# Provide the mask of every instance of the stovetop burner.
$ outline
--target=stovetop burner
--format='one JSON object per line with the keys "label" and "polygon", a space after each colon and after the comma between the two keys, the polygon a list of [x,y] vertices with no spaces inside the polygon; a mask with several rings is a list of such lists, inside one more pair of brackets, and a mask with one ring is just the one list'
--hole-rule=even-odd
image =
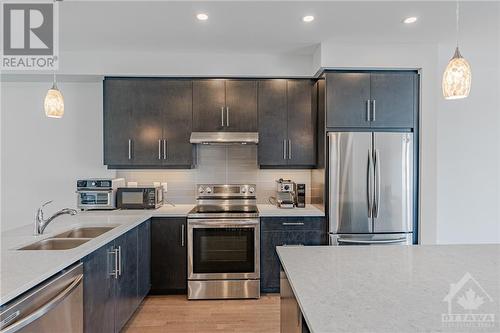
{"label": "stovetop burner", "polygon": [[259,214],[256,203],[255,193],[256,189],[255,185],[234,185],[206,184],[197,185],[199,195],[197,199],[197,205],[188,214],[188,218],[256,218]]}

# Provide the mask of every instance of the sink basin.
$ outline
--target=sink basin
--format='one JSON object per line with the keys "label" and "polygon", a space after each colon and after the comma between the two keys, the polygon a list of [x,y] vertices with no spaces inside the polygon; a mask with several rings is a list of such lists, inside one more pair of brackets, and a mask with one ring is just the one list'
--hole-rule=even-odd
{"label": "sink basin", "polygon": [[72,229],[54,236],[54,238],[94,238],[99,236],[111,230],[116,227],[81,227],[73,229]]}
{"label": "sink basin", "polygon": [[65,239],[49,238],[29,245],[21,248],[18,250],[65,250],[74,248],[80,246],[91,239]]}

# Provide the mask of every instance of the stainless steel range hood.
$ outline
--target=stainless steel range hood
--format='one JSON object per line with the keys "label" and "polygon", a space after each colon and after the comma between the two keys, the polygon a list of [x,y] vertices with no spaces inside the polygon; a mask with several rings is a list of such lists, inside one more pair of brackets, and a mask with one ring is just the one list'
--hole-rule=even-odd
{"label": "stainless steel range hood", "polygon": [[218,144],[222,145],[239,144],[258,144],[258,132],[192,132],[190,139],[190,143],[195,144]]}

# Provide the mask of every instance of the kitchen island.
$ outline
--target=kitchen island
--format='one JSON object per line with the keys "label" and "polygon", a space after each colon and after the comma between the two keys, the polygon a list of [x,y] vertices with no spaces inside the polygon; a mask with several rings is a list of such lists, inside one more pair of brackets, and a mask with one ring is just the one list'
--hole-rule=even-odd
{"label": "kitchen island", "polygon": [[350,332],[384,332],[465,331],[498,332],[500,328],[500,244],[490,245],[375,246],[311,247],[277,247],[283,270],[281,278],[282,292],[282,331],[285,324],[289,333],[308,331],[315,333]]}

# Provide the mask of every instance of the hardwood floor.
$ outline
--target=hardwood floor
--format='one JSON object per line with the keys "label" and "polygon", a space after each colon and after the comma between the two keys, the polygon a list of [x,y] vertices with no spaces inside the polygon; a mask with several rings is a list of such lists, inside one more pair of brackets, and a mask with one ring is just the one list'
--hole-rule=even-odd
{"label": "hardwood floor", "polygon": [[178,333],[209,333],[213,332],[250,333],[280,333],[280,299],[278,294],[267,294],[256,300],[212,300],[188,301],[185,295],[151,296],[147,297],[123,330],[124,333],[154,333],[159,332]]}

